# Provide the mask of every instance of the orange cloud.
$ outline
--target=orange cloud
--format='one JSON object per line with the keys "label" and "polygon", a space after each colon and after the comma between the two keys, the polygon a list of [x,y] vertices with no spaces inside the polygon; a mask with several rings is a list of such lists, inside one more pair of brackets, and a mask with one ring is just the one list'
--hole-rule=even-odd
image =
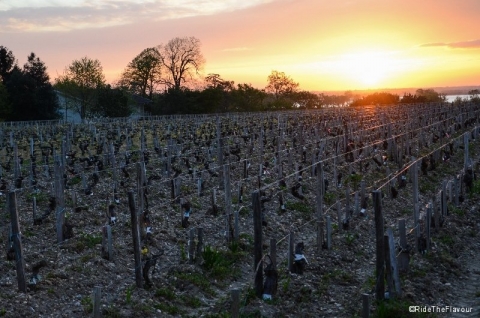
{"label": "orange cloud", "polygon": [[421,47],[446,47],[455,49],[459,48],[466,49],[475,49],[480,48],[480,39],[476,39],[478,40],[463,41],[459,42],[454,42],[446,43],[442,42],[430,43],[422,44]]}

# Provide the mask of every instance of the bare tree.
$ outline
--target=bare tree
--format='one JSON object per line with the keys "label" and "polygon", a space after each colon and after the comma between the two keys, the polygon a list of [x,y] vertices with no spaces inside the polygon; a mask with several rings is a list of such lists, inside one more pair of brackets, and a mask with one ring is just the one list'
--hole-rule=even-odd
{"label": "bare tree", "polygon": [[177,37],[172,39],[162,48],[161,53],[163,59],[162,61],[167,73],[164,78],[165,84],[177,90],[181,88],[182,84],[199,74],[205,62],[205,60],[200,50],[201,43],[196,37]]}

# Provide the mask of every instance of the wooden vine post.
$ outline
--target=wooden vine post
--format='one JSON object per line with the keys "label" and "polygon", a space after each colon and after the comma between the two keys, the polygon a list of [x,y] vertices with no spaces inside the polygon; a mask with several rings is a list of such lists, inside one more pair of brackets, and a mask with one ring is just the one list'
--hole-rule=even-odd
{"label": "wooden vine post", "polygon": [[221,134],[221,126],[220,119],[221,118],[217,117],[217,124],[216,122],[217,128],[217,146],[218,166],[220,167],[219,172],[219,178],[220,182],[219,186],[221,190],[224,186],[224,182],[222,182],[223,176],[223,172],[222,167],[224,164],[224,158],[223,154],[224,148],[224,141]]}
{"label": "wooden vine post", "polygon": [[203,229],[204,228],[200,227],[198,228],[197,229],[197,233],[198,241],[196,247],[196,256],[195,260],[197,264],[200,264],[202,262],[203,244]]}
{"label": "wooden vine post", "polygon": [[400,252],[398,255],[398,265],[399,271],[404,272],[408,272],[409,268],[410,254],[408,249],[406,231],[406,223],[405,219],[401,219],[398,221],[398,225],[400,240]]}
{"label": "wooden vine post", "polygon": [[99,318],[102,316],[101,313],[100,308],[101,310],[101,287],[97,286],[95,286],[92,294],[93,312],[93,317],[95,318]]}
{"label": "wooden vine post", "polygon": [[128,194],[129,210],[130,208],[131,220],[132,232],[134,253],[135,267],[135,274],[136,286],[140,288],[144,287],[143,286],[143,280],[141,258],[140,236],[140,232],[138,220],[138,216],[136,210],[135,204],[134,195],[133,191],[129,191]]}
{"label": "wooden vine post", "polygon": [[288,256],[288,269],[291,273],[293,271],[294,261],[294,232],[292,231],[290,231],[289,236]]}
{"label": "wooden vine post", "polygon": [[231,310],[231,317],[234,318],[238,318],[240,317],[239,313],[240,305],[240,290],[237,288],[231,290],[232,303]]}
{"label": "wooden vine post", "polygon": [[387,232],[384,236],[385,252],[385,257],[386,277],[389,293],[391,298],[401,297],[401,291],[399,273],[396,258],[396,253],[395,246],[392,229],[388,227]]}
{"label": "wooden vine post", "polygon": [[419,240],[420,236],[419,210],[419,195],[418,174],[417,161],[416,161],[412,164],[411,168],[413,187],[413,193],[414,215],[414,237],[415,247],[418,252],[420,248]]}
{"label": "wooden vine post", "polygon": [[316,165],[317,173],[317,184],[316,203],[317,225],[317,252],[321,251],[324,239],[323,224],[323,198],[325,193],[323,175],[323,167],[321,161]]}
{"label": "wooden vine post", "polygon": [[230,165],[226,163],[223,167],[224,188],[225,200],[225,222],[226,236],[227,242],[232,240],[230,239],[235,236],[233,232],[231,221],[232,217],[232,203],[231,196],[230,173]]}
{"label": "wooden vine post", "polygon": [[18,287],[20,292],[26,292],[25,269],[25,261],[23,257],[23,250],[17,208],[16,193],[13,191],[8,193],[8,202],[10,214],[11,222],[11,236],[10,240],[13,244],[13,248],[15,255],[15,260],[17,276]]}
{"label": "wooden vine post", "polygon": [[55,161],[55,166],[54,170],[55,176],[55,187],[56,213],[56,223],[57,239],[57,243],[62,243],[64,240],[63,231],[64,233],[65,217],[65,211],[64,188],[64,181],[63,174],[64,168],[61,164],[61,162],[58,157]]}
{"label": "wooden vine post", "polygon": [[113,248],[112,235],[112,231],[111,226],[107,224],[102,227],[102,255],[103,257],[111,262],[113,261]]}
{"label": "wooden vine post", "polygon": [[464,170],[466,171],[468,167],[469,163],[469,133],[464,133]]}
{"label": "wooden vine post", "polygon": [[252,197],[253,212],[254,238],[254,260],[255,282],[255,290],[257,297],[261,298],[263,293],[263,281],[262,244],[262,230],[261,211],[260,194],[258,190],[253,192]]}
{"label": "wooden vine post", "polygon": [[378,301],[384,299],[385,288],[384,279],[385,248],[384,247],[384,226],[382,209],[381,204],[381,193],[378,189],[372,192],[374,204],[375,221],[376,237],[376,282],[376,298]]}

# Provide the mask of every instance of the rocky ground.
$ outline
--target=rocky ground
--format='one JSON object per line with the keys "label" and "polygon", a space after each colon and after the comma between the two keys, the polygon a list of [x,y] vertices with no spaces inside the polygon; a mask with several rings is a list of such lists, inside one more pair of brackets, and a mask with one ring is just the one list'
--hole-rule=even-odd
{"label": "rocky ground", "polygon": [[[375,240],[374,215],[371,200],[365,216],[353,216],[346,231],[339,227],[333,198],[345,193],[345,185],[338,187],[330,186],[325,201],[325,213],[331,217],[333,226],[332,249],[317,251],[314,212],[316,178],[305,172],[303,187],[306,200],[300,200],[284,190],[286,212],[279,209],[278,186],[266,187],[266,191],[273,199],[265,204],[267,225],[263,230],[264,254],[268,254],[270,238],[277,239],[278,290],[270,302],[255,298],[253,259],[253,228],[250,190],[255,189],[256,176],[246,181],[243,202],[232,196],[232,209],[240,211],[240,237],[238,243],[225,244],[223,191],[218,191],[219,215],[212,215],[209,195],[197,197],[195,181],[184,179],[182,190],[193,205],[189,229],[182,228],[179,204],[170,200],[170,184],[154,180],[148,187],[154,244],[150,245],[147,255],[159,255],[154,271],[150,273],[153,286],[144,289],[135,287],[133,247],[127,192],[134,189],[134,180],[119,191],[120,201],[116,206],[118,213],[117,223],[113,226],[114,260],[102,258],[101,229],[106,220],[105,212],[112,200],[111,174],[101,171],[99,184],[93,189],[93,195],[81,195],[81,181],[72,177],[66,193],[67,218],[74,227],[74,237],[61,244],[56,243],[54,215],[50,215],[42,225],[33,225],[31,199],[35,195],[39,210],[46,210],[52,181],[46,178],[39,181],[38,192],[34,193],[28,189],[19,190],[17,194],[27,279],[31,278],[34,265],[45,259],[47,265],[41,268],[39,283],[29,285],[27,294],[17,290],[15,261],[0,259],[0,317],[90,317],[93,311],[92,292],[96,286],[101,287],[101,310],[103,317],[229,317],[232,289],[240,289],[240,317],[362,317],[362,294],[369,293],[371,303],[371,315],[379,317],[480,317],[480,180],[475,181],[472,193],[464,193],[464,200],[457,207],[449,201],[449,213],[441,227],[433,230],[431,251],[426,253],[410,252],[410,271],[401,274],[402,298],[376,304],[374,300],[375,278]],[[422,215],[429,200],[437,195],[443,180],[449,180],[463,169],[463,149],[426,175],[420,175],[420,197]],[[386,228],[392,228],[398,241],[397,219],[406,218],[409,243],[413,246],[412,184],[408,183],[396,199],[390,199],[387,193],[382,200]],[[308,262],[303,276],[287,272],[288,235],[291,229],[295,232],[295,242],[303,241]],[[432,306],[473,307],[473,313],[409,314],[409,306]],[[188,230],[200,228],[204,231],[204,253],[194,255],[194,263],[189,262]],[[2,217],[1,247],[7,244],[9,217],[6,210]],[[370,170],[363,178],[373,180],[386,175],[387,167]],[[480,156],[479,140],[471,143],[471,157],[477,160]],[[262,177],[263,185],[274,184],[274,177],[267,174]],[[147,175],[154,175],[160,168],[151,163],[147,168]],[[240,180],[238,168],[232,171],[232,180]],[[131,166],[128,171],[134,177],[136,166]],[[5,205],[5,193],[0,201]]]}

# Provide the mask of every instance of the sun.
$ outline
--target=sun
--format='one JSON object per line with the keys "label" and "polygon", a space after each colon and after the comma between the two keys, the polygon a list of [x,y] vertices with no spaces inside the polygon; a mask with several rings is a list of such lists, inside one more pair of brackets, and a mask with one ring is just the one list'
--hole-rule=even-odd
{"label": "sun", "polygon": [[385,75],[383,71],[379,70],[375,70],[373,71],[372,70],[368,71],[362,72],[362,74],[358,74],[358,80],[362,83],[367,86],[375,86],[381,83],[382,79],[384,79]]}
{"label": "sun", "polygon": [[350,81],[356,82],[358,86],[362,86],[365,88],[373,88],[381,86],[387,78],[393,75],[397,69],[397,64],[395,59],[389,52],[365,51],[362,52],[357,52],[340,55],[336,61],[338,70],[344,77]]}

